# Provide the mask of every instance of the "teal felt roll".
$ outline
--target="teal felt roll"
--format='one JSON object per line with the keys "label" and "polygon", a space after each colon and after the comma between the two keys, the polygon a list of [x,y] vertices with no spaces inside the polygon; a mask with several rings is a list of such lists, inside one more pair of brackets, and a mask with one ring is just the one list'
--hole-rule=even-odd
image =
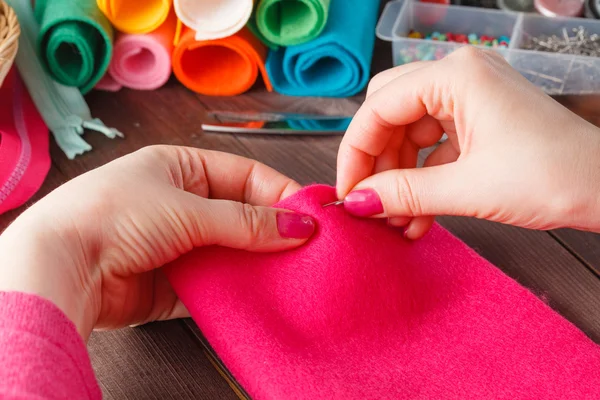
{"label": "teal felt roll", "polygon": [[370,68],[375,40],[375,29],[379,5],[379,0],[331,0],[328,23],[321,36],[308,43],[272,51],[266,65],[269,76],[275,90],[283,94],[295,96],[349,97],[362,91],[370,79]]}
{"label": "teal felt roll", "polygon": [[82,93],[88,93],[104,75],[109,65],[112,53],[113,29],[109,21],[99,9],[95,0],[36,0],[34,12],[40,27],[40,31],[37,44],[39,53],[44,67],[55,80],[67,86],[78,87]]}

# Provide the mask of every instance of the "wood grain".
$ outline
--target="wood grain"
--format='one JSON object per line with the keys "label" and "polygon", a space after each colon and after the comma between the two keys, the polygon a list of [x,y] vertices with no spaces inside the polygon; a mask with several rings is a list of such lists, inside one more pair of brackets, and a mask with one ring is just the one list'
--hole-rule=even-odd
{"label": "wood grain", "polygon": [[600,277],[600,234],[595,234],[568,229],[564,229],[551,232],[552,235],[569,251],[599,277]]}
{"label": "wood grain", "polygon": [[204,349],[186,327],[182,320],[149,324],[144,326],[109,332],[94,332],[88,346],[96,374],[101,386],[105,399],[154,399],[158,400],[177,399],[239,399],[206,357]]}

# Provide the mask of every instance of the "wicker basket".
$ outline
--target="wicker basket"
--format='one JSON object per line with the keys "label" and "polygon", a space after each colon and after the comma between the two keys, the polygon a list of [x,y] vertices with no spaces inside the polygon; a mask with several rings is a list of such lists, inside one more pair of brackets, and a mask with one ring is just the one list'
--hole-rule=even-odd
{"label": "wicker basket", "polygon": [[16,16],[13,10],[6,4],[4,0],[0,0],[0,87],[11,67],[17,52],[18,46],[18,39],[20,32],[20,27]]}

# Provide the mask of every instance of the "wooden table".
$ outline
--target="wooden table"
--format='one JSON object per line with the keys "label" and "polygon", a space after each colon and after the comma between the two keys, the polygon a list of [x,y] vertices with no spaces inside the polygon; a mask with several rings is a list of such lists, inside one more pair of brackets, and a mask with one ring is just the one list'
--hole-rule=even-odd
{"label": "wooden table", "polygon": [[[69,179],[149,144],[183,145],[225,151],[256,159],[271,166],[304,184],[315,182],[333,184],[335,179],[336,153],[340,137],[256,137],[202,133],[201,126],[206,110],[219,108],[232,109],[253,108],[262,110],[329,111],[355,111],[363,98],[359,97],[345,100],[288,98],[263,92],[259,86],[249,94],[235,98],[209,98],[193,94],[172,80],[164,89],[151,93],[124,90],[118,94],[93,93],[87,98],[95,115],[126,133],[126,140],[109,140],[99,135],[89,134],[84,138],[94,146],[94,151],[69,162],[53,142],[51,150],[54,163],[46,182],[34,201]],[[548,299],[552,306],[596,341],[600,343],[600,235],[564,230],[548,232],[529,231],[487,222],[463,218],[439,218],[440,223],[520,283]],[[199,332],[191,320],[179,320],[112,332],[93,334],[89,343],[91,358],[106,399],[237,399],[236,395],[206,357]],[[600,97],[559,99],[577,112],[595,123],[600,123]],[[390,67],[390,48],[379,41],[374,64],[374,73]],[[24,207],[0,217],[0,232],[24,209]]]}

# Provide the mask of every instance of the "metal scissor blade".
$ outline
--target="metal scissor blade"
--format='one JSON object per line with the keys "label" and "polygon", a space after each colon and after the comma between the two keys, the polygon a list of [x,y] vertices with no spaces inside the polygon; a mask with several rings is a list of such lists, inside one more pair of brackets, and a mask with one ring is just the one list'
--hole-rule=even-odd
{"label": "metal scissor blade", "polygon": [[286,127],[279,127],[271,126],[267,124],[262,127],[255,127],[233,126],[229,124],[202,124],[202,129],[207,132],[222,133],[252,134],[263,135],[277,135],[322,136],[344,135],[345,130],[304,129],[297,129]]}
{"label": "metal scissor blade", "polygon": [[297,121],[308,120],[323,121],[338,120],[348,118],[352,118],[352,115],[328,115],[305,113],[268,112],[250,111],[229,111],[222,110],[218,111],[212,111],[208,112],[208,116],[213,119],[220,122],[243,121],[267,121],[272,122],[293,120]]}
{"label": "metal scissor blade", "polygon": [[294,135],[308,135],[315,136],[338,135],[344,134],[350,123],[351,117],[343,117],[341,118],[336,118],[312,120],[311,119],[271,121],[265,120],[231,121],[223,122],[224,121],[208,122],[202,125],[203,130],[210,132],[251,134]]}

